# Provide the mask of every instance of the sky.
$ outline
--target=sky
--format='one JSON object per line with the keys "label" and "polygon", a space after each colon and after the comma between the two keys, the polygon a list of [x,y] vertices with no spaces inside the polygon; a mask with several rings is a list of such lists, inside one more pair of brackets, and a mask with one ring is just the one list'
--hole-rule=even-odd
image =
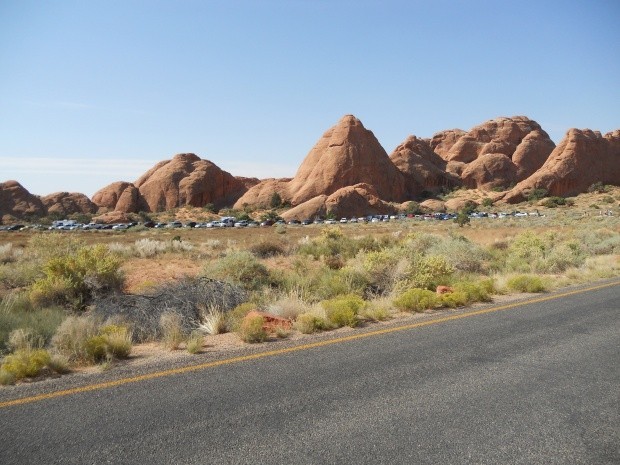
{"label": "sky", "polygon": [[499,116],[525,115],[537,121],[557,144],[570,127],[597,129],[604,133],[620,128],[620,0],[553,1],[449,0],[253,0],[119,0],[0,0],[0,182],[13,179],[38,196],[61,191],[92,193],[114,181],[133,181],[156,163],[183,152],[193,152],[237,176],[292,177],[316,141],[345,114],[354,114],[373,132],[388,154],[410,134],[426,138],[443,129],[468,129]]}

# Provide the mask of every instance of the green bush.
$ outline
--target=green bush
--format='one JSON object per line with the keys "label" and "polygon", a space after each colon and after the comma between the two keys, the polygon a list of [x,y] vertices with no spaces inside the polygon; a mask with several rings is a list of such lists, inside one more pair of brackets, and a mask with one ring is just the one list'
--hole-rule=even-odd
{"label": "green bush", "polygon": [[451,308],[461,307],[467,305],[470,301],[467,294],[462,291],[456,290],[450,293],[446,293],[439,296],[439,302],[441,306]]}
{"label": "green bush", "polygon": [[426,256],[414,255],[406,269],[404,278],[397,285],[398,288],[417,288],[433,290],[438,286],[448,281],[454,272],[454,267],[442,256]]}
{"label": "green bush", "polygon": [[520,275],[510,278],[507,282],[507,287],[512,290],[524,293],[538,293],[547,290],[541,278],[537,276],[531,275]]}
{"label": "green bush", "polygon": [[440,301],[435,292],[424,289],[414,288],[406,291],[394,300],[393,303],[395,307],[402,311],[413,312],[421,312],[427,309],[432,309],[439,305]]}
{"label": "green bush", "polygon": [[261,263],[256,258],[253,254],[247,251],[232,251],[222,258],[207,266],[204,271],[206,275],[212,277],[231,282],[239,285],[248,290],[257,290],[270,284],[272,280],[268,269]]}
{"label": "green bush", "polygon": [[556,196],[552,196],[545,199],[542,203],[542,205],[548,208],[555,208],[559,206],[562,206],[567,204],[567,199],[560,197]]}
{"label": "green bush", "polygon": [[202,333],[198,331],[193,331],[188,338],[186,342],[186,349],[188,353],[192,354],[196,354],[201,353],[204,341],[204,337]]}
{"label": "green bush", "polygon": [[263,328],[264,321],[263,316],[257,315],[255,316],[246,316],[242,321],[238,333],[242,340],[247,343],[257,343],[264,342],[268,337],[267,333]]}
{"label": "green bush", "polygon": [[227,316],[228,322],[228,326],[234,331],[238,331],[242,321],[249,312],[258,309],[255,303],[250,302],[246,302],[239,305],[229,312]]}
{"label": "green bush", "polygon": [[132,348],[132,336],[131,332],[127,327],[119,325],[114,325],[110,324],[105,326],[100,329],[100,333],[104,339],[106,347],[106,351],[108,358],[122,359],[126,358],[130,355]]}
{"label": "green bush", "polygon": [[327,318],[334,326],[339,327],[348,326],[353,327],[357,326],[359,322],[358,315],[359,311],[364,307],[365,301],[358,296],[354,295],[345,295],[321,302],[322,307],[325,309]]}
{"label": "green bush", "polygon": [[309,334],[325,330],[330,329],[329,323],[324,319],[318,316],[311,313],[305,313],[298,315],[294,325],[297,330],[304,334]]}
{"label": "green bush", "polygon": [[284,255],[286,251],[284,246],[281,243],[269,240],[264,240],[250,247],[250,251],[258,258],[267,258],[280,255]]}
{"label": "green bush", "polygon": [[479,282],[460,282],[454,285],[454,289],[455,291],[464,295],[466,299],[466,303],[481,302],[488,302],[492,301],[491,295],[495,292],[493,279],[487,279]]}
{"label": "green bush", "polygon": [[450,266],[455,270],[470,273],[479,273],[484,271],[491,257],[488,251],[476,244],[461,236],[452,236],[442,240],[431,247],[428,251],[428,255],[433,255],[443,257]]}
{"label": "green bush", "polygon": [[0,370],[8,375],[1,376],[6,380],[10,380],[17,381],[24,378],[37,376],[43,368],[47,366],[51,358],[47,350],[43,349],[36,349],[24,348],[16,351],[6,356],[3,361]]}
{"label": "green bush", "polygon": [[38,307],[53,305],[62,305],[74,308],[81,308],[89,302],[95,292],[103,292],[121,289],[123,282],[123,277],[120,269],[121,261],[118,257],[109,252],[108,248],[102,243],[91,247],[81,247],[75,253],[58,255],[51,257],[44,263],[43,268],[44,277],[31,285],[30,298],[33,304]]}
{"label": "green bush", "polygon": [[542,188],[537,188],[531,190],[528,195],[527,198],[528,201],[535,201],[540,200],[548,196],[548,192],[546,189]]}

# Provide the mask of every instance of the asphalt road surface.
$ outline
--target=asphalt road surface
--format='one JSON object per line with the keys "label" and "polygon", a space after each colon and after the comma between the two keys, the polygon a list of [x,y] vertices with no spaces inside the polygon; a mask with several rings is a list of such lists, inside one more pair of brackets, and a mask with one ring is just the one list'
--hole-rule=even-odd
{"label": "asphalt road surface", "polygon": [[109,463],[146,464],[328,464],[620,464],[620,286],[616,285],[547,301],[336,344],[203,369],[193,372],[0,408],[0,464],[82,464]]}

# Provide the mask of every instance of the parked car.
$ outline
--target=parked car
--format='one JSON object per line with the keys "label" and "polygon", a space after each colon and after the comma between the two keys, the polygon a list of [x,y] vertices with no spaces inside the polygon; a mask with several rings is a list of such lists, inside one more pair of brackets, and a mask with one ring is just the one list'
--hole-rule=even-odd
{"label": "parked car", "polygon": [[301,224],[303,225],[307,225],[312,224],[312,220],[308,219],[304,219]]}
{"label": "parked car", "polygon": [[264,227],[271,226],[275,223],[274,222],[273,220],[266,220],[262,222],[261,221],[260,226]]}
{"label": "parked car", "polygon": [[169,228],[180,228],[183,226],[181,222],[177,220],[175,221],[169,222],[167,226]]}
{"label": "parked car", "polygon": [[242,220],[234,223],[234,227],[247,227],[248,225],[248,221],[246,220]]}

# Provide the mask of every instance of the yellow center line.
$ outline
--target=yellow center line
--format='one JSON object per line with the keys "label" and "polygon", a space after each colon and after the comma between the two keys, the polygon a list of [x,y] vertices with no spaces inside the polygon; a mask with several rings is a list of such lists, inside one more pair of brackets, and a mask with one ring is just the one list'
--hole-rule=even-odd
{"label": "yellow center line", "polygon": [[101,390],[132,383],[197,371],[220,366],[234,364],[246,361],[270,357],[351,341],[438,324],[460,319],[511,309],[517,307],[548,301],[613,286],[620,285],[619,281],[572,291],[515,302],[508,304],[437,318],[415,323],[375,330],[357,334],[279,349],[187,366],[99,383],[22,398],[0,402],[0,408],[31,403],[44,400],[97,390]]}

